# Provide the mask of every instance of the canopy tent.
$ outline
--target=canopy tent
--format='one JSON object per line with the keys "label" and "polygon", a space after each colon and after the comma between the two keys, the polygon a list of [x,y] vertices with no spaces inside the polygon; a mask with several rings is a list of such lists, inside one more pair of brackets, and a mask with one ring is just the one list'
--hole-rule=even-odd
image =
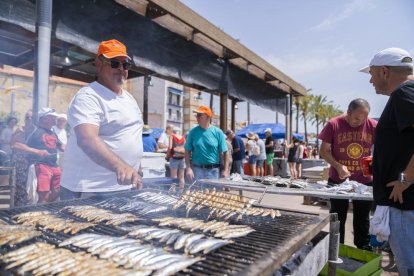
{"label": "canopy tent", "polygon": [[[285,133],[286,129],[284,125],[275,123],[266,123],[264,124],[251,124],[236,132],[236,135],[243,137],[247,137],[246,136],[248,132],[253,132],[259,136],[259,138],[263,139],[266,137],[265,134],[265,130],[269,127],[272,131],[272,137],[275,139],[280,139],[285,138]],[[303,140],[303,136],[295,133],[293,133],[293,137],[294,137],[300,140]]]}
{"label": "canopy tent", "polygon": [[158,140],[160,136],[164,131],[164,129],[162,128],[152,128],[153,132],[150,134],[157,140]]}

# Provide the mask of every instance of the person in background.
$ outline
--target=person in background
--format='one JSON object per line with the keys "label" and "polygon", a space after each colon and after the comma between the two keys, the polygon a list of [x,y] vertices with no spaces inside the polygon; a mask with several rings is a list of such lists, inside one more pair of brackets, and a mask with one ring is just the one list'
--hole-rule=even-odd
{"label": "person in background", "polygon": [[11,144],[13,151],[13,162],[15,166],[16,175],[15,180],[15,195],[14,202],[15,206],[22,206],[27,204],[27,195],[26,186],[28,175],[28,171],[30,163],[28,159],[27,154],[24,150],[29,137],[34,132],[35,128],[32,118],[32,110],[28,110],[25,115],[24,120],[24,126],[20,127],[15,131],[13,135]]}
{"label": "person in background", "polygon": [[318,151],[317,147],[315,145],[312,149],[311,153],[312,159],[317,159]]}
{"label": "person in background", "polygon": [[[369,117],[370,105],[365,99],[358,98],[353,100],[349,103],[347,113],[330,119],[317,138],[322,139],[320,154],[323,159],[330,164],[329,176],[328,183],[334,185],[342,183],[348,178],[363,184],[372,186],[372,176],[364,176],[360,164],[360,160],[364,157],[371,155],[371,150],[375,140],[374,132],[377,122]],[[371,205],[371,201],[353,200],[353,213],[354,243],[358,248],[369,249],[369,216]],[[337,213],[340,221],[340,242],[344,244],[345,236],[345,224],[347,216],[349,199],[330,199],[331,204],[330,213]]]}
{"label": "person in background", "polygon": [[[231,140],[226,134],[227,140],[226,138],[226,143],[228,150],[228,170],[227,175],[230,175],[232,170],[233,162],[233,157],[232,159],[233,153],[233,149],[231,141]],[[224,170],[224,161],[221,157],[220,159],[220,169],[221,171]]]}
{"label": "person in background", "polygon": [[58,114],[56,125],[54,126],[52,130],[55,132],[63,146],[63,150],[64,149],[67,143],[67,133],[66,129],[67,121],[67,115],[65,114]]}
{"label": "person in background", "polygon": [[39,122],[38,122],[37,127],[28,138],[27,144],[14,144],[14,147],[19,147],[19,149],[29,154],[28,157],[30,163],[35,165],[35,169],[37,180],[38,203],[54,202],[58,199],[59,195],[61,175],[61,170],[57,163],[57,158],[58,150],[63,150],[60,142],[56,134],[52,131],[52,127],[56,124],[56,119],[58,115],[54,109],[46,107],[41,109],[38,113]]}
{"label": "person in background", "polygon": [[274,174],[273,163],[274,158],[274,154],[275,142],[273,137],[272,136],[272,131],[269,127],[265,130],[266,140],[265,139],[266,156],[267,174],[271,176],[275,175]]}
{"label": "person in background", "polygon": [[256,158],[256,169],[257,167],[256,175],[259,176],[264,176],[264,166],[266,158],[266,150],[264,141],[261,139],[260,139],[258,135],[255,135],[255,141],[257,145],[260,149],[260,153]]}
{"label": "person in background", "polygon": [[255,137],[256,137],[255,133],[253,132],[248,132],[247,136],[248,140],[246,145],[246,149],[248,153],[248,161],[250,172],[252,176],[256,176],[256,160],[257,158],[253,151],[253,150],[256,145]]}
{"label": "person in background", "polygon": [[303,143],[304,148],[303,155],[303,159],[305,159],[309,158],[309,151],[307,146],[307,142],[306,141],[302,141]]}
{"label": "person in background", "polygon": [[307,158],[312,159],[312,151],[313,149],[311,145],[309,144],[308,143],[306,147],[307,149]]}
{"label": "person in background", "polygon": [[167,124],[165,131],[162,133],[161,134],[157,142],[158,146],[158,149],[162,152],[167,152],[167,151],[169,147],[169,141],[170,141],[169,137],[172,135],[174,127],[173,125],[169,124],[168,126]]}
{"label": "person in background", "polygon": [[143,122],[141,112],[135,99],[129,92],[122,88],[128,77],[128,70],[132,64],[132,60],[127,54],[126,47],[119,40],[112,39],[100,43],[95,61],[95,65],[97,72],[97,81],[87,85],[79,90],[70,103],[68,110],[68,122],[71,127],[71,131],[65,151],[62,168],[61,199],[86,198],[92,196],[102,196],[117,193],[135,188],[142,189],[142,174],[140,166],[143,153],[142,134]]}
{"label": "person in background", "polygon": [[299,142],[294,136],[291,143],[286,145],[286,149],[288,149],[288,156],[287,161],[289,166],[291,178],[293,179],[297,179],[298,175],[297,171],[296,170],[297,150],[297,149],[299,145]]}
{"label": "person in background", "polygon": [[304,149],[305,151],[304,143],[303,141],[299,141],[299,145],[297,151],[296,165],[297,177],[300,179],[302,176],[302,166],[304,155]]}
{"label": "person in background", "polygon": [[146,152],[157,152],[158,148],[157,147],[157,143],[154,137],[151,135],[153,131],[149,126],[150,125],[144,125],[143,128],[142,133],[143,151]]}
{"label": "person in background", "polygon": [[17,118],[12,116],[7,119],[6,124],[7,122],[7,127],[2,130],[0,137],[0,149],[4,151],[8,156],[10,159],[12,154],[11,142],[13,134],[16,130],[18,121]]}
{"label": "person in background", "polygon": [[399,274],[403,276],[414,275],[414,185],[414,90],[413,57],[409,52],[399,48],[389,48],[381,51],[373,57],[368,67],[359,70],[371,74],[370,80],[377,94],[389,96],[388,101],[381,115],[376,129],[373,160],[373,188],[374,202],[378,205],[389,206],[389,224],[390,230],[389,243],[395,258]]}
{"label": "person in background", "polygon": [[185,137],[180,134],[180,130],[174,126],[172,133],[169,137],[169,148],[167,154],[169,157],[169,166],[171,178],[178,179],[179,187],[180,189],[184,189],[185,185],[184,173],[185,167],[185,151],[184,146],[186,141]]}
{"label": "person in background", "polygon": [[198,125],[190,130],[186,140],[185,149],[186,175],[188,180],[191,182],[198,179],[215,179],[219,178],[219,162],[220,158],[219,155],[222,155],[224,166],[221,177],[228,177],[228,151],[225,139],[226,139],[221,129],[211,125],[211,119],[213,114],[210,108],[206,106],[200,106],[198,109],[193,111],[195,113]]}
{"label": "person in background", "polygon": [[232,149],[233,150],[232,155],[232,159],[233,163],[232,168],[232,173],[237,173],[241,175],[245,175],[244,174],[243,162],[245,158],[245,148],[243,140],[238,136],[231,130],[228,130],[226,133],[227,138],[231,141]]}

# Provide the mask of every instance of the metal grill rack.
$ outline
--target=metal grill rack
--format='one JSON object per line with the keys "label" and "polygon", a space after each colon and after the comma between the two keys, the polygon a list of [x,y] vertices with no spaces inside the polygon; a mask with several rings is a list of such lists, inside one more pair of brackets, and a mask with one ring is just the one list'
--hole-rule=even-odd
{"label": "metal grill rack", "polygon": [[[239,221],[234,220],[227,221],[236,224],[248,225],[256,230],[244,237],[234,239],[234,243],[222,247],[206,255],[204,260],[194,264],[180,274],[199,275],[244,275],[271,274],[281,266],[296,251],[318,234],[329,221],[329,215],[318,215],[309,213],[280,210],[282,216],[274,219],[267,217],[244,217]],[[71,205],[89,205],[105,209],[109,209],[99,206],[103,199],[91,198],[66,201],[34,206],[9,209],[0,211],[0,219],[14,225],[11,217],[24,212],[48,210],[62,217],[70,218],[76,221],[86,221],[65,211],[59,212],[63,207]],[[169,216],[182,218],[187,216],[183,206],[173,211],[170,205],[167,210],[140,216],[132,211],[127,212],[135,214],[141,219],[137,222],[124,224],[129,226],[138,224],[157,225],[151,219]],[[79,233],[95,233],[114,236],[124,236],[127,232],[118,227],[105,225],[101,223],[93,228],[83,230]],[[61,233],[54,233],[48,230],[43,230],[43,236],[31,241],[22,244],[26,244],[41,240],[55,245],[71,236]],[[133,196],[140,192],[125,192],[117,195],[110,200],[114,204],[123,202],[127,199],[134,200]],[[203,209],[197,212],[191,211],[188,217],[206,220],[209,211]],[[6,247],[0,249],[0,254],[16,248]],[[110,211],[121,213],[120,208],[111,208]],[[67,247],[73,251],[80,250],[74,247]],[[157,190],[145,189],[141,192]],[[167,195],[166,191],[156,191]],[[156,206],[163,206],[159,204],[150,203]],[[157,245],[157,241],[152,243]]]}

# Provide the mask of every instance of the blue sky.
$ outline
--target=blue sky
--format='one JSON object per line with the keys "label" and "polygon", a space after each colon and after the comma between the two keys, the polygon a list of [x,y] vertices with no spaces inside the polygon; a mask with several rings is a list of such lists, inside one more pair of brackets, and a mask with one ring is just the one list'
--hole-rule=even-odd
{"label": "blue sky", "polygon": [[[369,82],[369,75],[357,71],[367,65],[374,54],[382,49],[390,47],[400,47],[414,54],[414,1],[410,0],[308,0],[253,0],[180,0],[186,5],[231,36],[301,84],[312,89],[311,93],[324,95],[335,104],[345,111],[349,102],[354,98],[363,97],[371,103],[371,117],[380,117],[388,97],[376,95],[372,86]],[[258,107],[252,107],[251,120],[256,123],[275,122],[275,113]],[[240,107],[236,114],[238,122],[246,120],[246,104],[239,104]],[[284,122],[283,116],[279,116],[279,121]],[[217,100],[214,108],[219,109]],[[304,131],[301,123],[299,130]]]}

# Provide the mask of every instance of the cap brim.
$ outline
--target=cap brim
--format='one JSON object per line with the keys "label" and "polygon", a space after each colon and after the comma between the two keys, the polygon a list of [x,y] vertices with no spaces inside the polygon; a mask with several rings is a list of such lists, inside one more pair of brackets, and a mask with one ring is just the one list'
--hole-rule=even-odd
{"label": "cap brim", "polygon": [[370,69],[370,66],[366,66],[366,67],[360,69],[359,72],[368,73],[369,73]]}
{"label": "cap brim", "polygon": [[123,53],[113,53],[109,54],[105,53],[107,54],[102,54],[105,58],[109,59],[117,57],[126,57],[130,59],[132,59],[127,55],[126,55]]}

